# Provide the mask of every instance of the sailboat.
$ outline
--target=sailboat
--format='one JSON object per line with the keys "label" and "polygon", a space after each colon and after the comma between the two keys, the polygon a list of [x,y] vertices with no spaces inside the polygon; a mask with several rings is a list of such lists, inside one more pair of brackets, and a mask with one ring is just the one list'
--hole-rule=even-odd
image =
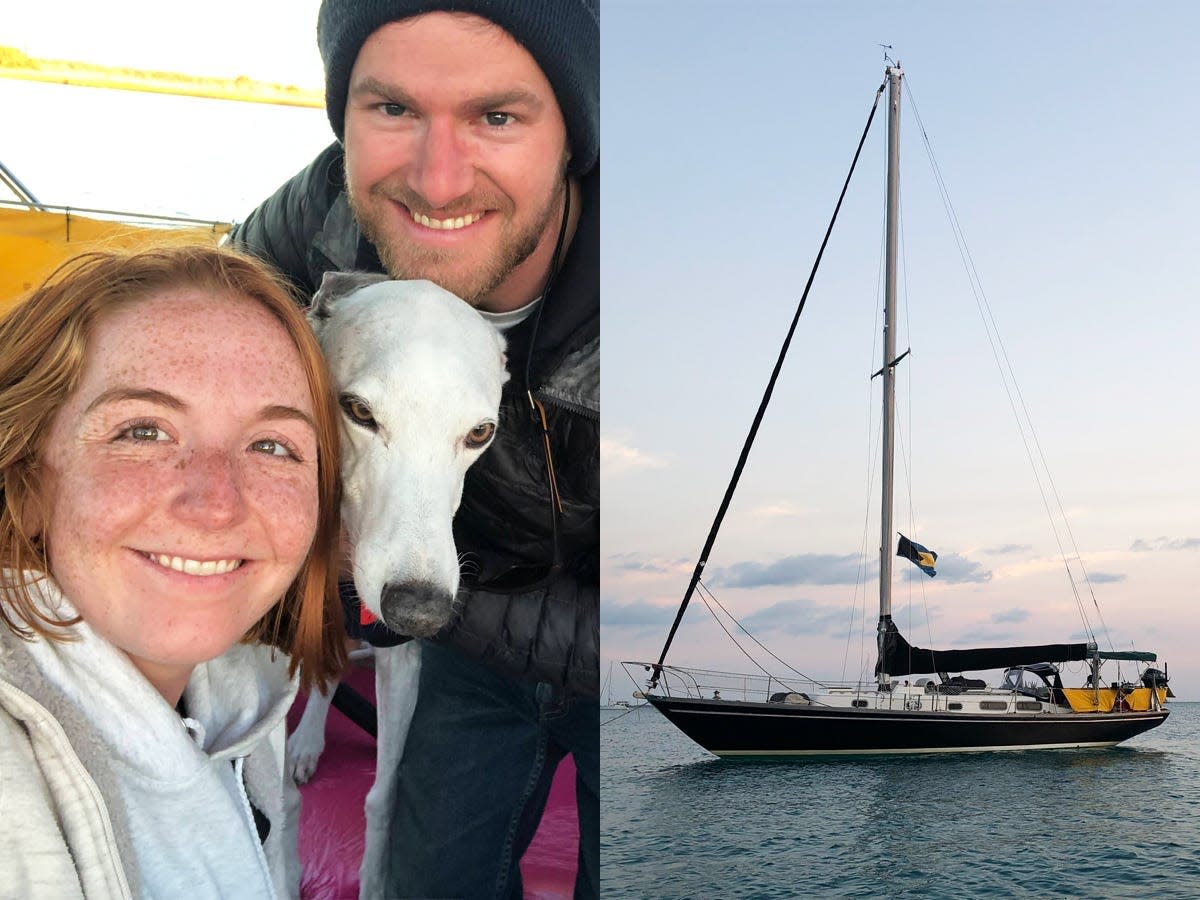
{"label": "sailboat", "polygon": [[614,667],[614,663],[610,662],[610,667],[603,686],[601,690],[602,703],[601,710],[612,711],[617,711],[631,708],[631,704],[627,700],[621,699],[614,699],[612,695],[612,683]]}
{"label": "sailboat", "polygon": [[[648,705],[643,699],[636,703],[631,703],[628,699],[620,698],[614,698],[612,691],[614,686],[613,675],[615,663],[610,661],[609,671],[601,688],[601,711],[625,711],[639,709]],[[638,692],[634,692],[631,696],[638,698]]]}
{"label": "sailboat", "polygon": [[[895,335],[899,168],[899,121],[902,69],[890,60],[875,101],[888,89],[888,151],[886,221],[885,299],[881,377],[883,386],[881,535],[876,669],[874,682],[842,684],[688,669],[665,665],[666,655],[701,575],[762,417],[811,285],[809,281],[733,476],[658,662],[625,664],[628,671],[649,673],[642,696],[691,739],[720,757],[820,756],[1111,747],[1166,721],[1167,674],[1154,652],[1100,650],[1096,641],[941,651],[912,647],[892,619],[893,464],[895,437],[895,369],[908,351],[897,356]],[[1138,681],[1103,683],[1100,665],[1114,660],[1146,665]],[[901,535],[900,554],[931,570],[937,555]],[[1060,664],[1085,663],[1090,676],[1081,688],[1063,686]],[[961,673],[1004,669],[998,687]]]}

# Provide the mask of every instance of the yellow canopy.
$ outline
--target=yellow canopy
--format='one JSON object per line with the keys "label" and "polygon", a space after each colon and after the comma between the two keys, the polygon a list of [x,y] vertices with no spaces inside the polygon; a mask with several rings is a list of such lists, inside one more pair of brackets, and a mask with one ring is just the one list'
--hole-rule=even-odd
{"label": "yellow canopy", "polygon": [[[161,242],[220,242],[231,226],[226,223],[207,223],[86,210],[74,211],[41,205],[36,209],[0,205],[0,313],[41,283],[59,264],[78,253],[100,248],[133,248]],[[317,108],[323,105],[323,91],[241,78],[219,78],[31,57],[16,48],[0,45],[0,77],[64,84]],[[6,183],[18,197],[25,194],[6,179],[0,179],[0,188]]]}
{"label": "yellow canopy", "polygon": [[0,207],[0,313],[38,286],[55,268],[67,259],[84,251],[109,248],[129,249],[164,243],[220,242],[232,227],[226,223],[165,223],[154,225],[90,218],[68,210],[46,211],[22,208]]}
{"label": "yellow canopy", "polygon": [[129,90],[312,108],[324,106],[324,91],[255,80],[246,77],[222,78],[107,66],[85,62],[32,58],[16,48],[0,45],[0,77],[80,86]]}
{"label": "yellow canopy", "polygon": [[[1116,701],[1117,691],[1111,688],[1063,688],[1064,694],[1074,712],[1112,712]],[[1124,701],[1127,708],[1133,711],[1146,711],[1152,708],[1150,687],[1139,687],[1125,694]],[[1165,703],[1167,695],[1165,687],[1160,687],[1156,689],[1159,707]]]}

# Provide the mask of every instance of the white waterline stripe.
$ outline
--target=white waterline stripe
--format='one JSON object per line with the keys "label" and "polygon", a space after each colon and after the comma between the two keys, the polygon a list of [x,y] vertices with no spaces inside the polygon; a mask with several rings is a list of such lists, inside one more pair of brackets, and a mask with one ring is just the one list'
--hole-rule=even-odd
{"label": "white waterline stripe", "polygon": [[731,756],[819,756],[919,754],[991,752],[1017,750],[1098,748],[1115,746],[1121,741],[1105,741],[1101,742],[1077,742],[1046,744],[1008,745],[942,748],[938,747],[903,749],[886,748],[853,750],[746,750],[734,751],[708,750],[719,757]]}

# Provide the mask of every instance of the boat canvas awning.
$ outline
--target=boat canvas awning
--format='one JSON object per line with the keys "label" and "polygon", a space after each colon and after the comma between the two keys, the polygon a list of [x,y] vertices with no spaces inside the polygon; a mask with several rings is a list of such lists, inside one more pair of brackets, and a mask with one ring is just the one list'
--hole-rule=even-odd
{"label": "boat canvas awning", "polygon": [[191,220],[169,220],[138,222],[90,217],[71,210],[0,205],[0,301],[1,313],[40,284],[52,271],[69,258],[86,250],[138,248],[160,243],[218,243],[231,228],[227,223],[202,223]]}
{"label": "boat canvas awning", "polygon": [[1099,651],[1097,654],[1100,660],[1110,660],[1152,662],[1157,662],[1157,654],[1153,652],[1129,651]]}
{"label": "boat canvas awning", "polygon": [[889,615],[884,618],[885,646],[876,667],[876,673],[884,672],[889,675],[928,674],[943,672],[979,671],[1045,662],[1083,661],[1090,659],[1095,651],[1086,643],[1072,643],[985,648],[939,651],[912,647],[896,627]]}

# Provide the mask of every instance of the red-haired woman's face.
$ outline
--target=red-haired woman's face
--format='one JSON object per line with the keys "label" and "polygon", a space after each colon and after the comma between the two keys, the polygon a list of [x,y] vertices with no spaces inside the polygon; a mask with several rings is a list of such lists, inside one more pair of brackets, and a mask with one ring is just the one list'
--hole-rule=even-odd
{"label": "red-haired woman's face", "polygon": [[52,576],[87,624],[128,655],[151,683],[173,703],[195,665],[225,652],[279,600],[294,579],[310,548],[317,522],[317,449],[312,404],[298,351],[281,324],[256,301],[185,288],[126,306],[100,318],[91,334],[80,384],[54,419],[44,451],[49,507],[45,532]]}

